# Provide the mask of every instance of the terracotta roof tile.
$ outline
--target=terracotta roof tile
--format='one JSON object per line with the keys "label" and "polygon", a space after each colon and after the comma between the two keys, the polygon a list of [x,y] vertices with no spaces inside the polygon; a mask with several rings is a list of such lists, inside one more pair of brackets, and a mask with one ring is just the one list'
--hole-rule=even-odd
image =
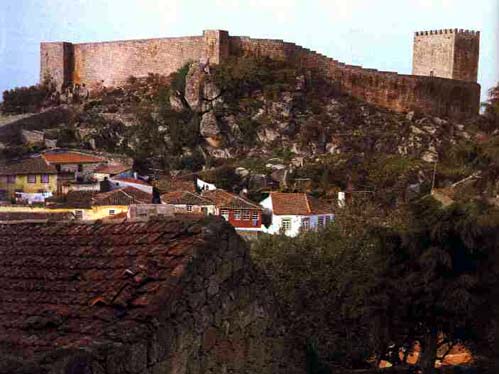
{"label": "terracotta roof tile", "polygon": [[148,186],[150,186],[150,184],[143,180],[139,179],[122,177],[117,177],[119,178],[112,178],[112,181],[118,181],[137,184]]}
{"label": "terracotta roof tile", "polygon": [[161,196],[162,201],[169,204],[174,204],[197,205],[213,205],[213,202],[195,193],[187,191],[178,191],[174,192],[169,192],[162,195]]}
{"label": "terracotta roof tile", "polygon": [[272,201],[272,209],[274,214],[279,215],[304,215],[327,214],[332,214],[333,212],[331,207],[326,203],[318,199],[303,193],[289,193],[273,192],[270,194]]}
{"label": "terracotta roof tile", "polygon": [[168,297],[175,293],[176,280],[181,276],[193,252],[206,246],[199,230],[188,229],[198,221],[184,218],[142,223],[95,224],[91,225],[71,223],[33,224],[0,224],[0,347],[31,357],[35,354],[42,354],[55,349],[88,346],[97,341],[115,341],[116,334],[133,328],[148,328],[139,321],[158,314]]}
{"label": "terracotta roof tile", "polygon": [[131,166],[124,165],[119,163],[109,163],[111,164],[106,164],[98,166],[94,171],[96,173],[100,173],[114,175],[119,174],[132,169]]}
{"label": "terracotta roof tile", "polygon": [[202,191],[202,197],[212,201],[216,206],[217,208],[254,209],[262,210],[262,207],[254,203],[249,200],[237,195],[228,192],[220,189],[214,190]]}
{"label": "terracotta roof tile", "polygon": [[93,205],[120,205],[143,204],[150,204],[152,201],[152,194],[147,193],[138,189],[134,187],[128,187],[114,190],[107,192],[95,194],[93,197]]}
{"label": "terracotta roof tile", "polygon": [[93,155],[77,152],[56,152],[52,153],[44,153],[42,156],[46,161],[52,164],[73,164],[96,163],[100,163],[105,161],[104,159]]}
{"label": "terracotta roof tile", "polygon": [[27,174],[57,174],[56,168],[44,161],[42,157],[38,156],[38,157],[27,158],[19,161],[11,162],[7,164],[0,166],[0,175]]}

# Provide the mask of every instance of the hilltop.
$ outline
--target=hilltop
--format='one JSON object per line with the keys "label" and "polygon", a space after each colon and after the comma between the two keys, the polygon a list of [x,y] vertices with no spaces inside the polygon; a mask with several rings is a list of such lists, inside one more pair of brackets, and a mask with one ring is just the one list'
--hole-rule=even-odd
{"label": "hilltop", "polygon": [[[428,193],[431,186],[435,162],[439,161],[436,175],[437,187],[446,187],[480,170],[476,155],[480,148],[492,147],[497,141],[497,132],[482,115],[462,122],[418,113],[395,113],[350,96],[313,69],[298,68],[286,63],[263,58],[242,58],[232,57],[218,65],[190,63],[169,76],[151,75],[141,79],[131,77],[120,87],[95,91],[89,96],[57,95],[51,87],[39,88],[46,94],[34,105],[32,91],[24,90],[30,109],[48,111],[59,117],[43,126],[37,123],[38,142],[29,139],[29,131],[22,136],[0,137],[4,145],[4,154],[9,156],[50,146],[98,150],[132,157],[138,170],[148,175],[181,174],[187,172],[200,172],[205,178],[221,183],[220,176],[229,180],[229,187],[241,188],[248,187],[255,194],[268,188],[268,181],[279,184],[283,190],[307,190],[331,198],[340,190],[365,191],[389,207],[413,194]],[[22,91],[16,96],[21,104],[10,111],[22,112]],[[487,186],[487,194],[494,197],[498,186]],[[15,122],[21,129],[29,117]]]}

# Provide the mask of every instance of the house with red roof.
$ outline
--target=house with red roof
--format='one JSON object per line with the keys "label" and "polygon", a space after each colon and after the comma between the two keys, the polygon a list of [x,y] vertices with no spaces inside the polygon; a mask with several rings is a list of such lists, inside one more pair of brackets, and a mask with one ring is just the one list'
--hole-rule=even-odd
{"label": "house with red roof", "polygon": [[57,193],[64,194],[72,190],[89,191],[95,191],[100,188],[93,178],[93,171],[99,166],[107,163],[107,160],[92,154],[88,153],[73,151],[65,151],[57,150],[43,153],[42,156],[46,163],[52,166],[57,170],[58,182]]}
{"label": "house with red roof", "polygon": [[215,215],[221,216],[239,231],[246,232],[260,232],[262,229],[262,214],[263,210],[261,206],[247,199],[220,189],[216,189],[214,190],[207,190],[202,192],[201,196],[213,202],[215,206]]}
{"label": "house with red roof", "polygon": [[324,202],[305,193],[291,193],[271,192],[267,198],[259,203],[271,217],[271,221],[269,226],[263,226],[263,232],[271,234],[283,233],[292,237],[297,236],[300,232],[320,229],[326,225],[334,219],[334,213],[331,205]]}
{"label": "house with red roof", "polygon": [[210,200],[199,195],[199,194],[188,191],[175,191],[171,192],[168,192],[162,195],[161,196],[161,201],[166,204],[172,205],[176,213],[196,214],[211,215],[215,215],[215,204]]}
{"label": "house with red roof", "polygon": [[133,187],[147,193],[152,194],[153,192],[153,186],[147,182],[141,179],[132,177],[125,177],[117,176],[119,177],[109,178],[109,180],[113,189],[118,188]]}

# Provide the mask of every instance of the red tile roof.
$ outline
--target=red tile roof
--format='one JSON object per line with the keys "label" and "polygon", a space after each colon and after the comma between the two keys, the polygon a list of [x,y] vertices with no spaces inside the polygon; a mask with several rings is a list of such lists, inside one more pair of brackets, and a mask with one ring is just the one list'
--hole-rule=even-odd
{"label": "red tile roof", "polygon": [[138,189],[134,187],[129,187],[114,190],[107,192],[95,194],[93,197],[93,205],[98,205],[102,206],[109,205],[120,205],[143,204],[152,204],[152,194],[147,193]]}
{"label": "red tile roof", "polygon": [[73,214],[69,212],[0,212],[0,221],[5,222],[28,221],[68,221],[74,218]]}
{"label": "red tile roof", "polygon": [[150,333],[152,324],[147,321],[158,317],[170,300],[177,295],[176,284],[183,275],[188,263],[196,252],[209,249],[209,241],[205,238],[198,220],[182,218],[141,223],[93,224],[60,223],[44,224],[0,224],[0,324],[0,346],[19,356],[30,358],[57,350],[87,347],[91,348],[93,344],[119,342],[124,335],[137,337]]}
{"label": "red tile roof", "polygon": [[42,154],[43,158],[48,162],[52,164],[75,164],[96,163],[100,163],[105,161],[104,159],[93,155],[78,152],[74,152],[68,151],[70,152],[62,152],[46,153]]}
{"label": "red tile roof", "polygon": [[262,207],[254,203],[249,200],[237,195],[228,192],[220,189],[214,190],[202,191],[202,197],[212,201],[216,206],[218,208],[241,209],[255,209],[262,210]]}
{"label": "red tile roof", "polygon": [[272,208],[273,214],[280,215],[305,215],[328,214],[333,214],[333,211],[330,205],[318,199],[304,193],[289,193],[273,192],[270,194],[272,202]]}
{"label": "red tile roof", "polygon": [[152,201],[152,194],[147,193],[129,185],[128,187],[121,188],[106,192],[82,191],[70,191],[63,197],[53,197],[48,199],[48,202],[54,204],[54,207],[79,208],[88,209],[94,206],[120,205],[143,204],[150,204]]}
{"label": "red tile roof", "polygon": [[38,156],[38,157],[29,158],[18,161],[8,163],[4,165],[0,166],[0,175],[31,174],[57,174],[57,169],[53,166],[48,164],[42,157]]}
{"label": "red tile roof", "polygon": [[129,166],[117,163],[109,163],[111,164],[106,164],[98,166],[94,171],[96,173],[100,173],[114,175],[119,174],[126,171],[131,170],[131,166]]}
{"label": "red tile roof", "polygon": [[178,191],[174,192],[169,192],[160,196],[163,202],[170,204],[195,205],[203,206],[208,205],[213,205],[213,202],[195,193],[187,191]]}
{"label": "red tile roof", "polygon": [[150,184],[140,179],[130,178],[123,177],[120,177],[116,178],[112,178],[112,181],[119,181],[129,183],[131,183],[143,185],[150,186]]}

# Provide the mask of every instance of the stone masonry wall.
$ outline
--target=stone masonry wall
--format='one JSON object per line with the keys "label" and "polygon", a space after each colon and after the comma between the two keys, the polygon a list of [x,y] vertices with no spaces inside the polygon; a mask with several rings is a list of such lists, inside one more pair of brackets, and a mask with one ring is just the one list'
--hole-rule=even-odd
{"label": "stone masonry wall", "polygon": [[231,37],[231,54],[240,55],[266,56],[275,59],[285,60],[298,66],[319,70],[343,90],[353,96],[379,106],[400,112],[417,111],[439,116],[447,116],[457,118],[461,118],[478,114],[480,102],[480,87],[477,83],[425,76],[403,75],[392,72],[384,72],[373,69],[366,69],[359,66],[348,65],[327,57],[314,51],[280,40],[258,39],[252,39],[244,37]]}
{"label": "stone masonry wall", "polygon": [[[52,73],[59,83],[83,83],[93,86],[115,86],[123,83],[131,75],[139,77],[152,73],[167,75],[175,71],[189,61],[208,60],[213,63],[219,63],[230,55],[250,55],[285,60],[297,66],[320,71],[348,94],[376,105],[399,112],[416,111],[438,116],[461,118],[478,114],[480,103],[480,86],[471,79],[464,81],[425,76],[406,75],[363,68],[359,66],[347,65],[305,48],[281,40],[265,39],[253,39],[246,37],[231,36],[225,31],[211,30],[198,37],[172,38],[114,42],[73,44],[74,60],[73,64],[66,62],[72,55],[69,50],[66,54],[61,54],[60,47],[56,48],[55,43],[42,43],[42,62],[41,71]],[[415,43],[415,54],[417,59],[425,54],[417,52],[417,47],[438,50],[437,60],[443,61],[434,75],[449,75],[448,66],[456,66],[458,76],[471,78],[477,73],[468,68],[478,55],[473,48],[479,48],[469,37],[465,36],[456,41],[456,45],[465,52],[455,55],[455,62],[448,62],[452,53],[450,46],[455,44],[446,39],[438,42],[437,38],[430,42],[437,46]],[[424,75],[429,75],[427,63],[421,61],[417,66],[425,66],[426,71],[416,71]],[[60,72],[71,68],[71,75]],[[442,38],[448,37],[442,33]]]}
{"label": "stone masonry wall", "polygon": [[416,32],[414,38],[413,63],[413,75],[433,76],[471,82],[477,82],[480,33],[474,31],[458,29],[445,29],[439,30]]}

